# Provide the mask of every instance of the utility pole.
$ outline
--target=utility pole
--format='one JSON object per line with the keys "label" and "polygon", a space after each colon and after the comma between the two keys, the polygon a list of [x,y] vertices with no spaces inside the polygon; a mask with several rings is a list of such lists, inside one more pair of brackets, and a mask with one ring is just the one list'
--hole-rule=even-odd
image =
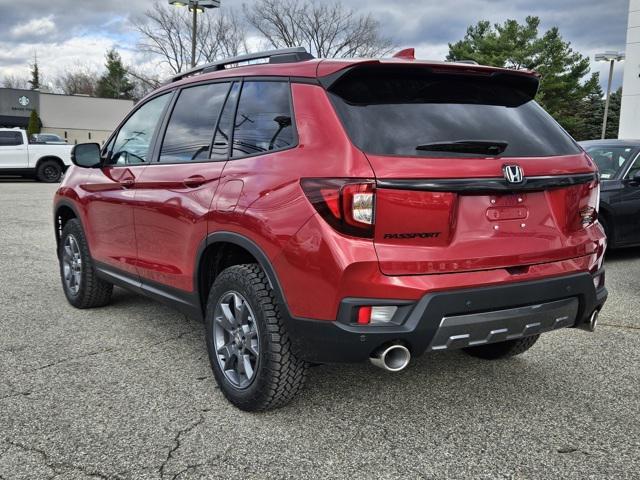
{"label": "utility pole", "polygon": [[601,136],[601,139],[605,139],[606,135],[606,130],[608,118],[608,113],[609,109],[611,88],[614,69],[615,62],[624,60],[625,54],[621,52],[616,52],[609,51],[602,53],[595,55],[595,61],[606,61],[610,62],[610,67],[609,72],[607,89]]}
{"label": "utility pole", "polygon": [[180,7],[187,6],[190,12],[192,12],[192,28],[191,63],[192,68],[196,66],[197,34],[197,15],[199,10],[202,14],[206,9],[215,8],[219,8],[222,0],[168,0],[168,4]]}

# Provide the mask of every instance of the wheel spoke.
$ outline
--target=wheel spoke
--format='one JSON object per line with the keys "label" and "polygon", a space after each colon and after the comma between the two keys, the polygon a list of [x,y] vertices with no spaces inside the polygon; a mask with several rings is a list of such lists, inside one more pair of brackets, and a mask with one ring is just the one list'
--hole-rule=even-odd
{"label": "wheel spoke", "polygon": [[231,344],[227,344],[217,350],[218,354],[223,358],[223,366],[224,370],[232,370],[234,367],[234,360],[237,360],[237,351]]}
{"label": "wheel spoke", "polygon": [[242,366],[243,372],[247,379],[248,380],[249,380],[253,377],[254,371],[252,365],[251,366],[250,356],[246,354],[243,354],[239,362]]}
{"label": "wheel spoke", "polygon": [[235,319],[232,314],[228,304],[221,304],[222,314],[216,316],[215,320],[221,325],[223,329],[229,332],[233,331],[235,328]]}
{"label": "wheel spoke", "polygon": [[234,316],[236,319],[237,324],[242,324],[242,312],[244,307],[245,309],[245,303],[239,295],[234,293],[233,295],[234,311]]}
{"label": "wheel spoke", "polygon": [[256,358],[258,358],[259,353],[258,352],[258,344],[257,340],[251,340],[247,339],[246,349],[250,355],[252,355]]}

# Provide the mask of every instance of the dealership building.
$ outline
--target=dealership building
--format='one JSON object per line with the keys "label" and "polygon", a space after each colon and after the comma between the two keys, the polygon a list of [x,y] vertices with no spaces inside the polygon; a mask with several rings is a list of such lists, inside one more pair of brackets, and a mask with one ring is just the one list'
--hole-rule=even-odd
{"label": "dealership building", "polygon": [[18,127],[26,129],[32,110],[38,113],[42,125],[41,132],[57,134],[71,144],[91,142],[103,143],[133,106],[133,101],[116,99],[98,98],[81,95],[62,95],[29,90],[0,88],[0,127]]}
{"label": "dealership building", "polygon": [[621,108],[620,121],[619,138],[628,139],[640,139],[640,0],[630,0],[629,9],[625,66],[623,82],[622,104]]}

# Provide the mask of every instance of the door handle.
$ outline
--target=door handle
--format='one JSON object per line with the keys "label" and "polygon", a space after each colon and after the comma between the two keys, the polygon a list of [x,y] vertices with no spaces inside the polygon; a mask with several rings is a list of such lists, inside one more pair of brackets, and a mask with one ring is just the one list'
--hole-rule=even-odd
{"label": "door handle", "polygon": [[183,183],[186,187],[191,188],[195,188],[200,186],[206,183],[206,178],[201,175],[193,175],[183,180]]}
{"label": "door handle", "polygon": [[125,178],[120,181],[120,185],[121,184],[123,188],[129,188],[133,187],[135,183],[135,179],[133,178]]}

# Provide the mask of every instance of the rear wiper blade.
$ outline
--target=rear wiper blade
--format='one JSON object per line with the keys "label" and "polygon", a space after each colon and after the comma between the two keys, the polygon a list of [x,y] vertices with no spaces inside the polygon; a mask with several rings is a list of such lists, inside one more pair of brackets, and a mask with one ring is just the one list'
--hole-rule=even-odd
{"label": "rear wiper blade", "polygon": [[499,155],[505,151],[508,146],[508,142],[496,140],[458,140],[460,141],[441,142],[437,142],[419,145],[415,149],[420,151],[465,153],[474,154],[481,154],[493,156]]}

